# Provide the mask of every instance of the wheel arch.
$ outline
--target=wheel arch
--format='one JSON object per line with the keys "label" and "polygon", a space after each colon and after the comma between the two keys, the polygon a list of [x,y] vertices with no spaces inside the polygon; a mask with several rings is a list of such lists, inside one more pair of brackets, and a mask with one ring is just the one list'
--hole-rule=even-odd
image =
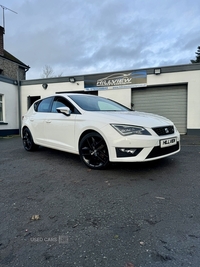
{"label": "wheel arch", "polygon": [[21,129],[21,133],[23,138],[23,132],[26,128],[27,129],[31,132],[32,135],[32,132],[28,126],[27,125],[23,125]]}
{"label": "wheel arch", "polygon": [[29,129],[29,131],[31,130],[27,127],[29,126],[24,125],[21,129],[21,136],[23,139],[23,131],[26,129]]}
{"label": "wheel arch", "polygon": [[28,129],[30,132],[32,136],[32,138],[35,144],[35,139],[30,128],[26,125],[23,125],[22,129],[21,130],[21,136],[23,139],[23,131],[26,129]]}
{"label": "wheel arch", "polygon": [[[95,133],[99,133],[97,134],[101,135],[105,142],[107,146],[109,156],[110,154],[110,150],[109,152],[110,147],[109,146],[106,138],[105,135],[98,131],[99,130],[93,129],[88,129],[83,132],[82,133],[79,138],[78,145],[78,153],[79,151],[80,143],[83,137],[88,134],[93,132]],[[110,159],[110,156],[109,157]]]}
{"label": "wheel arch", "polygon": [[21,130],[22,134],[22,137],[21,135],[23,142],[23,143],[25,150],[30,151],[34,151],[38,149],[39,145],[35,144],[32,134],[29,128],[25,125],[24,125]]}
{"label": "wheel arch", "polygon": [[79,149],[80,143],[83,137],[88,134],[94,132],[95,132],[101,135],[98,131],[91,129],[87,129],[89,130],[85,130],[84,133],[83,131],[79,138],[78,147],[78,151]]}

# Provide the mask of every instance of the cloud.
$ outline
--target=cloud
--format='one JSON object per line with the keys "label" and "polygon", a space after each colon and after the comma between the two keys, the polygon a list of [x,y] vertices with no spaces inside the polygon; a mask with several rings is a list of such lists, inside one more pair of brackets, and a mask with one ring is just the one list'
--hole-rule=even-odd
{"label": "cloud", "polygon": [[17,57],[31,68],[27,74],[27,78],[40,78],[42,69],[46,65],[50,65],[56,73],[65,75],[93,73],[120,70],[124,70],[157,66],[190,63],[190,59],[195,58],[195,52],[198,45],[200,45],[199,29],[200,19],[200,2],[197,0],[192,1],[184,0],[175,2],[172,0],[143,0],[125,1],[117,0],[61,0],[57,1],[53,0],[44,1],[34,0],[8,1],[2,0],[2,4],[18,13],[17,15],[6,10],[6,22],[5,49]]}

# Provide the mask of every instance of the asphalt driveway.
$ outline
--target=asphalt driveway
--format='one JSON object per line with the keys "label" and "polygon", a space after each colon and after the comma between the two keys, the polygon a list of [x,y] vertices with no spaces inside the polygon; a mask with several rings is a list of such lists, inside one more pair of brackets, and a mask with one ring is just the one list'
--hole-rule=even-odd
{"label": "asphalt driveway", "polygon": [[200,251],[200,137],[190,136],[182,136],[182,149],[180,153],[163,160],[145,163],[129,164],[112,164],[108,170],[98,171],[87,169],[80,161],[78,156],[41,147],[37,152],[27,152],[23,149],[20,137],[0,138],[0,266],[30,266],[101,267],[159,267],[188,266],[199,267]]}

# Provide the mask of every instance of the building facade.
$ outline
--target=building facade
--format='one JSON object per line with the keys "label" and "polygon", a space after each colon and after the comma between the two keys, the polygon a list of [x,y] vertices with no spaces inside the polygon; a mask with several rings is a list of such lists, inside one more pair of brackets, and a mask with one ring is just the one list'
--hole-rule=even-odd
{"label": "building facade", "polygon": [[107,97],[119,102],[128,107],[136,110],[158,114],[166,117],[173,121],[181,134],[200,134],[200,64],[188,64],[186,65],[172,66],[115,72],[69,77],[64,77],[22,81],[20,90],[21,102],[21,110],[22,116],[26,112],[30,105],[37,99],[48,96],[52,94],[64,92],[73,92],[97,94],[101,96]]}
{"label": "building facade", "polygon": [[19,94],[18,87],[15,83],[15,80],[10,79],[6,77],[0,77],[0,136],[14,135],[19,134]]}
{"label": "building facade", "polygon": [[166,117],[172,120],[181,134],[194,134],[200,135],[200,64],[186,64],[188,65],[170,66],[117,72],[103,73],[70,77],[62,77],[32,80],[23,80],[18,82],[15,80],[0,76],[0,135],[19,134],[21,126],[21,118],[26,112],[33,102],[39,99],[53,94],[66,92],[85,93],[94,94],[112,99],[121,103],[126,106],[135,110],[158,114]]}
{"label": "building facade", "polygon": [[19,90],[20,80],[26,80],[26,73],[29,69],[29,67],[4,49],[4,28],[0,26],[0,136],[12,134],[18,134],[19,132],[20,118],[19,113],[20,115],[19,101],[20,97],[19,96]]}

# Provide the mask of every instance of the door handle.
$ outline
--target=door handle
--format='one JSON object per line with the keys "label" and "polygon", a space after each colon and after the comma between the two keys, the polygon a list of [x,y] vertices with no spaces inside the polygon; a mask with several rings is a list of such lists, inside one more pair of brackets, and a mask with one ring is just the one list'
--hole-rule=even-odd
{"label": "door handle", "polygon": [[51,120],[46,120],[46,123],[51,123]]}

